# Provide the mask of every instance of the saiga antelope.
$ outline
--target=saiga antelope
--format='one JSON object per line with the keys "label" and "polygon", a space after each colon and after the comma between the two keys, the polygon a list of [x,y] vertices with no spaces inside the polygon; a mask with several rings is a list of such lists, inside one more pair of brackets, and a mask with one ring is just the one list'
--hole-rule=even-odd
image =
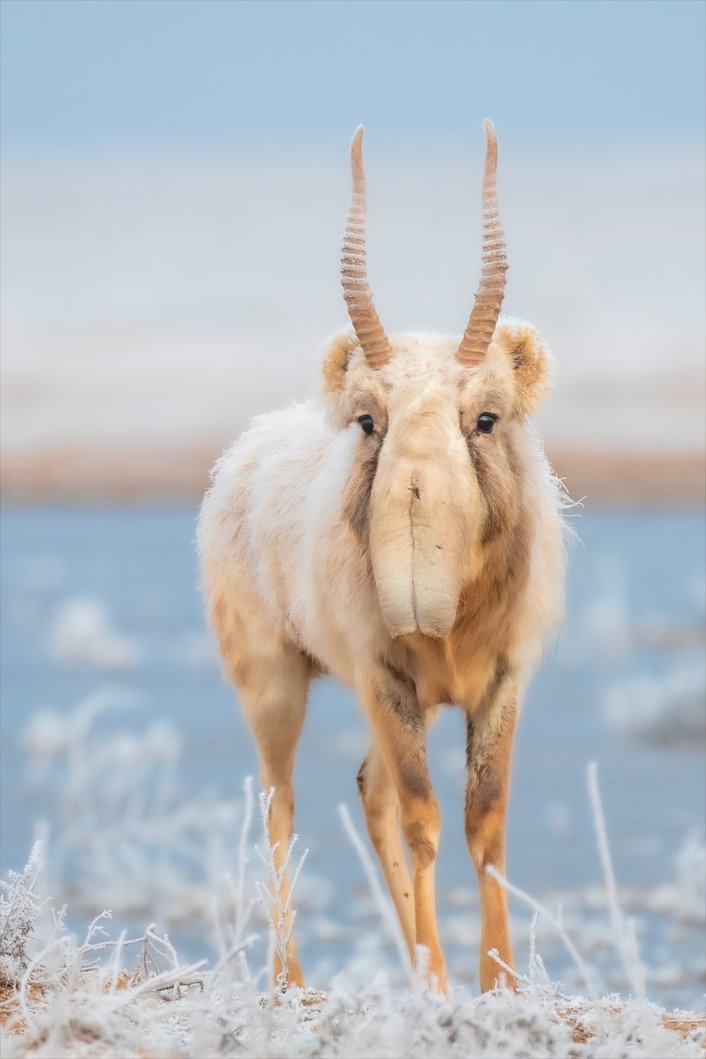
{"label": "saiga antelope", "polygon": [[[483,186],[483,265],[475,303],[462,338],[408,334],[388,339],[375,309],[365,271],[366,188],[360,127],[351,144],[353,195],[342,249],[342,283],[352,329],[331,339],[324,355],[321,394],[304,404],[259,417],[216,464],[199,520],[199,550],[209,619],[259,751],[263,786],[277,788],[271,811],[271,833],[280,865],[293,830],[293,767],[312,677],[328,672],[355,690],[370,724],[372,742],[357,777],[368,827],[412,957],[418,945],[427,946],[430,982],[446,992],[446,971],[437,928],[433,882],[441,819],[427,768],[426,730],[442,704],[455,704],[465,712],[467,731],[466,842],[478,875],[482,928],[479,982],[485,991],[497,983],[499,970],[488,950],[512,966],[505,891],[485,868],[505,869],[504,835],[512,742],[522,694],[551,627],[562,618],[564,581],[563,494],[528,418],[540,403],[548,386],[549,356],[533,326],[499,316],[505,288],[506,254],[496,195],[497,142],[488,121]],[[294,942],[287,957],[289,983],[303,983]]]}

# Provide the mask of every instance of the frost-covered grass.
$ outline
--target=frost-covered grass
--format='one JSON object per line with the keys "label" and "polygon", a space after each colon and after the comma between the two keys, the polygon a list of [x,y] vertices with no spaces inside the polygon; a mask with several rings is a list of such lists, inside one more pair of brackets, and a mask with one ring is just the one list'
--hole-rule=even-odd
{"label": "frost-covered grass", "polygon": [[350,1056],[409,1057],[596,1056],[697,1056],[703,1052],[704,1028],[687,1016],[670,1016],[645,1001],[624,1001],[615,996],[593,1001],[566,997],[538,976],[515,994],[506,991],[480,997],[456,995],[440,1000],[421,989],[403,990],[390,988],[382,976],[374,976],[368,986],[351,989],[342,976],[325,995],[258,990],[244,960],[228,957],[211,970],[177,965],[168,942],[149,931],[139,940],[128,970],[122,969],[131,945],[127,940],[112,948],[110,959],[98,968],[91,962],[98,948],[109,944],[88,936],[82,945],[57,945],[53,966],[31,964],[18,992],[7,997],[3,1056],[169,1056]]}
{"label": "frost-covered grass", "polygon": [[141,728],[124,726],[106,734],[96,723],[116,713],[134,712],[135,699],[107,688],[90,694],[68,715],[47,709],[36,714],[27,726],[24,739],[33,785],[44,785],[45,797],[54,807],[57,827],[50,844],[49,869],[52,884],[63,894],[70,890],[71,902],[93,915],[107,906],[131,916],[158,914],[169,923],[207,919],[214,895],[214,880],[223,888],[232,859],[230,848],[239,810],[235,802],[219,800],[207,792],[185,795],[178,770],[184,740],[171,724],[156,720]]}
{"label": "frost-covered grass", "polygon": [[28,925],[35,921],[39,910],[33,890],[41,850],[35,848],[28,869],[10,879],[2,900],[2,941],[12,943],[3,966],[2,1012],[4,1057],[125,1056],[205,1057],[214,1056],[466,1056],[688,1057],[701,1055],[706,1038],[703,1021],[686,1013],[667,1013],[643,998],[568,996],[548,978],[534,945],[527,975],[522,976],[518,990],[473,997],[461,990],[444,999],[429,995],[418,979],[408,988],[390,987],[384,973],[372,973],[368,985],[352,987],[341,973],[326,994],[263,988],[247,963],[247,903],[240,901],[234,922],[220,925],[222,952],[214,967],[182,964],[168,938],[151,925],[141,937],[110,939],[105,928],[107,914],[94,920],[80,943],[66,932],[61,911],[52,910],[52,929],[29,940]]}
{"label": "frost-covered grass", "polygon": [[7,881],[0,880],[0,986],[15,987],[21,983],[29,961],[28,946],[42,904],[36,892],[37,877],[39,872],[41,847],[36,844],[22,873],[10,872]]}
{"label": "frost-covered grass", "polygon": [[[0,928],[0,1017],[4,1024],[3,1056],[167,1056],[450,1056],[645,1057],[702,1055],[706,1038],[703,1017],[665,1011],[648,1000],[650,983],[662,969],[645,967],[640,957],[635,926],[623,911],[611,863],[596,774],[588,776],[605,886],[566,914],[543,906],[507,882],[517,901],[533,909],[528,963],[518,970],[517,991],[481,996],[453,985],[449,998],[429,996],[420,976],[411,975],[403,953],[379,943],[395,934],[394,916],[365,843],[344,808],[341,822],[362,862],[377,912],[368,929],[368,947],[324,982],[325,992],[286,991],[269,983],[261,940],[270,934],[268,967],[273,946],[284,952],[290,920],[280,896],[280,876],[275,867],[266,827],[269,791],[260,796],[263,835],[253,856],[253,786],[246,781],[241,804],[182,796],[178,780],[179,739],[168,726],[154,724],[141,734],[122,729],[105,738],[94,721],[117,702],[105,694],[91,696],[66,719],[45,712],[30,723],[26,742],[35,775],[59,767],[62,797],[56,831],[33,850],[27,867],[3,883]],[[79,939],[67,928],[67,911],[44,895],[47,884],[85,908],[112,905],[114,911],[196,923],[210,937],[213,959],[191,963],[179,956],[169,937],[154,924],[130,934],[124,927],[109,935],[110,913],[100,910]],[[704,930],[703,842],[692,834],[683,847],[675,880],[646,898],[689,929]],[[551,980],[539,951],[552,936],[565,946],[581,992]],[[625,996],[608,992],[592,948],[597,938],[612,948],[629,986]],[[306,868],[293,892],[296,906],[307,876]]]}

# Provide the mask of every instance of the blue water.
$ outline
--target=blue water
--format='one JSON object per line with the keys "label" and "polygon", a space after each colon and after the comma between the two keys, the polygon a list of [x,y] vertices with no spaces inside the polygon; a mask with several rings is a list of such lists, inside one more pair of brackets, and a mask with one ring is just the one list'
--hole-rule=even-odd
{"label": "blue water", "polygon": [[[42,706],[64,711],[106,681],[139,695],[135,726],[157,717],[167,718],[184,734],[186,746],[183,775],[187,790],[212,786],[225,797],[238,797],[244,776],[257,772],[255,755],[233,694],[214,664],[187,664],[184,643],[204,629],[195,565],[195,508],[83,506],[10,508],[2,513],[2,625],[0,641],[2,724],[1,828],[3,869],[22,867],[31,844],[37,815],[52,817],[52,807],[30,792],[20,735],[31,715]],[[685,658],[703,658],[697,636],[663,649],[640,642],[615,653],[582,637],[587,613],[598,597],[621,599],[628,627],[655,616],[673,628],[697,631],[703,627],[704,511],[645,512],[593,511],[575,523],[582,542],[572,549],[566,624],[530,687],[516,742],[508,839],[510,875],[514,882],[537,896],[584,887],[602,880],[585,781],[586,763],[596,759],[616,871],[621,884],[644,889],[673,878],[673,858],[687,830],[703,826],[706,789],[703,746],[666,746],[613,735],[598,709],[607,685],[631,673],[665,673]],[[351,694],[329,679],[314,686],[297,764],[297,831],[310,850],[308,869],[335,882],[343,910],[347,893],[359,893],[366,887],[361,869],[340,826],[335,806],[346,801],[363,831],[354,776],[365,749],[365,725]],[[143,655],[135,670],[109,675],[74,668],[55,659],[47,645],[52,616],[63,599],[86,593],[104,602],[117,629],[136,640]],[[457,711],[445,710],[431,736],[432,775],[442,808],[444,825],[439,860],[439,903],[458,885],[475,885],[463,838],[463,724]]]}

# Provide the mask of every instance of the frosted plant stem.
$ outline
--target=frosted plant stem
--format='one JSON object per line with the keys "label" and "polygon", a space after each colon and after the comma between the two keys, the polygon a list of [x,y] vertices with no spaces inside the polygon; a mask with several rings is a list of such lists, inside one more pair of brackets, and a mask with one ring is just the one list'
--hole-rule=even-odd
{"label": "frosted plant stem", "polygon": [[35,970],[44,967],[48,956],[53,950],[63,948],[65,944],[65,938],[55,938],[49,942],[27,966],[20,981],[18,991],[18,998],[23,1020],[29,1026],[31,1018],[27,995],[30,982]]}
{"label": "frosted plant stem", "polygon": [[496,880],[507,892],[520,899],[545,918],[554,927],[579,971],[591,1000],[598,1004],[598,993],[591,974],[560,920],[553,916],[534,898],[508,881],[493,865],[487,865],[486,873]]}
{"label": "frosted plant stem", "polygon": [[636,937],[631,925],[626,922],[618,901],[617,886],[608,842],[606,825],[601,802],[597,776],[597,764],[594,760],[587,765],[587,783],[592,809],[598,850],[606,886],[611,919],[617,947],[627,979],[635,995],[642,1000],[646,997],[645,972],[640,959]]}
{"label": "frosted plant stem", "polygon": [[529,977],[520,973],[514,969],[501,958],[497,949],[493,948],[488,951],[488,955],[513,979],[526,985],[531,985],[531,981]]}
{"label": "frosted plant stem", "polygon": [[127,938],[127,931],[122,929],[109,964],[109,992],[115,992],[117,987],[120,972],[121,958]]}
{"label": "frosted plant stem", "polygon": [[608,844],[605,822],[598,788],[597,775],[597,764],[594,760],[587,765],[587,780],[594,820],[598,849],[607,890],[609,905],[615,928],[619,927],[620,913],[617,897],[617,887]]}
{"label": "frosted plant stem", "polygon": [[282,967],[276,984],[284,991],[288,983],[289,969],[288,965],[289,945],[293,932],[296,913],[292,906],[293,893],[302,867],[309,850],[305,849],[295,870],[285,899],[282,892],[296,842],[298,838],[297,834],[292,835],[280,868],[276,867],[275,852],[279,847],[279,843],[272,844],[269,823],[270,812],[276,788],[272,787],[267,791],[260,792],[259,801],[265,852],[257,850],[268,871],[270,885],[257,883],[257,892],[270,927],[270,934]]}
{"label": "frosted plant stem", "polygon": [[529,946],[528,965],[530,978],[534,982],[536,979],[536,971],[537,967],[536,960],[536,937],[539,914],[535,909],[531,922],[529,934]]}
{"label": "frosted plant stem", "polygon": [[223,957],[228,948],[223,929],[221,925],[219,913],[219,904],[218,895],[214,894],[211,899],[211,912],[212,916],[214,941],[218,952],[219,959]]}
{"label": "frosted plant stem", "polygon": [[383,920],[389,927],[398,950],[402,966],[406,972],[412,986],[414,976],[411,962],[405,939],[395,912],[381,887],[375,867],[363,842],[354,825],[347,806],[341,802],[338,808],[340,817],[345,831],[361,862],[375,901]]}
{"label": "frosted plant stem", "polygon": [[195,975],[207,966],[207,960],[203,959],[197,962],[160,973],[152,976],[143,982],[123,991],[116,993],[112,996],[108,994],[102,1002],[107,1011],[115,1012],[125,1007],[137,997],[147,993],[161,991],[176,986],[201,984],[202,979]]}
{"label": "frosted plant stem", "polygon": [[212,976],[213,980],[217,980],[221,973],[235,956],[241,954],[257,940],[257,935],[253,934],[242,940],[235,942],[223,955],[213,969]]}
{"label": "frosted plant stem", "polygon": [[244,782],[243,789],[244,798],[243,817],[239,840],[237,880],[236,886],[235,929],[235,941],[239,942],[242,938],[248,916],[245,911],[245,872],[248,861],[248,854],[249,836],[253,811],[253,783],[252,776],[247,776]]}

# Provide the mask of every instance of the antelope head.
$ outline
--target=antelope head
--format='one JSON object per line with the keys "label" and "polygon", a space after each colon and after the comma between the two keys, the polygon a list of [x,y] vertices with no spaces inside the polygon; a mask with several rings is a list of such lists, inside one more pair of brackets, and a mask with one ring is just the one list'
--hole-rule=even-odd
{"label": "antelope head", "polygon": [[345,494],[345,516],[352,531],[367,551],[384,624],[393,638],[417,632],[434,637],[447,638],[457,618],[462,592],[472,590],[490,556],[511,555],[527,499],[524,483],[527,445],[522,446],[525,420],[541,400],[547,385],[548,357],[534,328],[520,321],[500,320],[507,267],[506,250],[496,194],[497,141],[492,123],[485,122],[486,152],[482,189],[483,243],[481,279],[467,326],[461,339],[410,334],[388,338],[376,311],[367,278],[365,241],[366,185],[362,153],[363,128],[356,130],[351,147],[353,195],[344,238],[341,266],[343,289],[353,330],[331,341],[324,363],[324,396],[336,426],[355,433],[355,456]]}

